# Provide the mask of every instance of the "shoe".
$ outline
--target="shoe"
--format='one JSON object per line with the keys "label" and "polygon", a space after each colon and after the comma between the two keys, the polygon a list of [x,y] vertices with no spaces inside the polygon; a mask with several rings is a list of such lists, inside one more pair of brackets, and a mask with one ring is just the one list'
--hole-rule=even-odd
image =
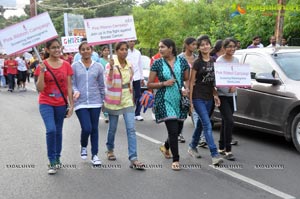
{"label": "shoe", "polygon": [[226,154],[225,150],[220,150],[219,148],[218,153],[221,155],[226,155]]}
{"label": "shoe", "polygon": [[144,170],[145,169],[145,165],[141,162],[138,161],[138,160],[135,160],[131,161],[131,163],[129,167],[133,169],[140,170]]}
{"label": "shoe", "polygon": [[178,138],[178,142],[183,143],[185,143],[185,140],[182,134],[179,134]]}
{"label": "shoe", "polygon": [[98,166],[102,164],[100,160],[97,155],[93,155],[93,157],[91,161],[94,166]]}
{"label": "shoe", "polygon": [[229,160],[230,161],[234,161],[235,159],[234,155],[230,152],[228,152],[228,154],[227,152],[223,158]]}
{"label": "shoe", "polygon": [[169,149],[168,151],[164,145],[161,145],[160,148],[159,148],[162,153],[166,159],[170,159],[172,157]]}
{"label": "shoe", "polygon": [[56,166],[55,164],[50,164],[48,167],[48,173],[49,175],[53,175],[56,174],[57,171]]}
{"label": "shoe", "polygon": [[212,157],[212,164],[215,165],[221,165],[219,164],[223,163],[223,158],[222,158],[219,156],[214,156],[216,157]]}
{"label": "shoe", "polygon": [[191,156],[197,158],[201,158],[201,156],[198,151],[197,148],[193,149],[194,148],[189,147],[188,152]]}
{"label": "shoe", "polygon": [[87,157],[87,148],[86,147],[82,147],[81,150],[81,157],[84,161]]}
{"label": "shoe", "polygon": [[200,144],[199,142],[198,147],[206,148],[207,147],[207,143],[204,141],[200,141]]}
{"label": "shoe", "polygon": [[142,116],[138,115],[140,116],[135,116],[135,120],[139,121],[143,121],[144,120]]}
{"label": "shoe", "polygon": [[238,145],[238,141],[236,140],[232,140],[230,144],[233,145]]}
{"label": "shoe", "polygon": [[60,158],[57,158],[55,164],[56,169],[60,169],[62,166],[62,162],[61,164]]}
{"label": "shoe", "polygon": [[106,152],[108,160],[113,161],[117,160],[116,159],[116,156],[115,156],[113,151],[108,151]]}
{"label": "shoe", "polygon": [[173,162],[171,166],[172,170],[176,171],[180,171],[181,169],[180,163],[178,162]]}

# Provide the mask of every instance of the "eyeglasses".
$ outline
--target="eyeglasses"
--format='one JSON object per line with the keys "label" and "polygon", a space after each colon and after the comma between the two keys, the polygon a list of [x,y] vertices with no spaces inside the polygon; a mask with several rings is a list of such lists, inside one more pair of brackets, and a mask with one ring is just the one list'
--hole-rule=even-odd
{"label": "eyeglasses", "polygon": [[224,47],[226,48],[236,48],[236,46],[234,45],[230,45],[228,46]]}

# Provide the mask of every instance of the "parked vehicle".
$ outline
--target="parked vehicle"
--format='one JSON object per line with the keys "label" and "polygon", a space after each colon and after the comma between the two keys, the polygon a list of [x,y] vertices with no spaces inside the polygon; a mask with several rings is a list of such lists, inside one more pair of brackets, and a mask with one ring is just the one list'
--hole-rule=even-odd
{"label": "parked vehicle", "polygon": [[142,60],[143,70],[144,82],[144,86],[142,86],[142,93],[145,90],[147,90],[147,84],[150,71],[150,58],[147,56],[143,55],[141,56]]}
{"label": "parked vehicle", "polygon": [[[292,140],[296,148],[300,153],[300,47],[282,47],[278,48],[247,49],[236,51],[235,56],[239,59],[241,63],[249,64],[251,71],[251,88],[238,88],[237,91],[238,95],[237,100],[237,110],[234,114],[235,125],[244,127],[260,131],[284,136],[288,140]],[[217,120],[221,120],[219,111],[216,107],[213,118]]]}

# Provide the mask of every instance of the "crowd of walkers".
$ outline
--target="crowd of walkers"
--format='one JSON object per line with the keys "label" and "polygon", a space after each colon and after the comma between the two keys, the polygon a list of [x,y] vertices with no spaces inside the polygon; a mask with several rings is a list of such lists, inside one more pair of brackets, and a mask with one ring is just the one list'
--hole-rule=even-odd
{"label": "crowd of walkers", "polygon": [[[74,57],[62,52],[62,47],[58,38],[47,42],[41,54],[43,61],[39,62],[35,54],[30,61],[21,56],[0,57],[5,60],[2,67],[1,86],[8,86],[8,91],[13,92],[15,88],[15,78],[17,77],[17,86],[20,91],[26,91],[26,81],[30,80],[30,76],[36,76],[36,87],[39,94],[39,110],[45,125],[46,133],[47,154],[49,161],[48,174],[55,174],[61,165],[62,133],[64,118],[69,118],[75,112],[81,127],[80,142],[80,156],[83,160],[87,159],[89,153],[87,147],[90,139],[91,148],[90,155],[91,163],[95,166],[103,164],[98,156],[99,131],[99,119],[101,111],[105,114],[105,121],[108,125],[106,144],[106,155],[109,162],[117,159],[115,152],[115,137],[119,121],[119,116],[122,115],[125,123],[128,143],[128,159],[132,169],[144,169],[145,165],[138,160],[135,121],[143,121],[143,117],[140,115],[141,107],[139,100],[141,96],[141,87],[144,83],[141,62],[141,53],[134,46],[136,41],[122,42],[115,44],[115,57],[109,58],[109,47],[104,45],[101,49],[101,56],[98,55],[87,41],[83,40],[79,46],[78,52]],[[202,35],[197,38],[189,37],[184,40],[183,51],[177,55],[175,43],[172,39],[162,39],[158,44],[159,52],[151,59],[151,67],[147,87],[155,95],[153,112],[157,123],[164,123],[168,132],[166,141],[159,148],[165,158],[173,160],[171,166],[172,170],[181,170],[178,142],[185,142],[183,131],[184,123],[189,114],[192,118],[195,128],[189,144],[187,153],[196,158],[201,158],[199,147],[209,147],[213,165],[220,165],[225,159],[235,161],[231,145],[236,143],[232,140],[233,122],[233,98],[237,97],[236,87],[215,88],[214,62],[233,63],[239,63],[238,59],[234,57],[235,50],[239,48],[240,42],[232,38],[217,40],[214,47],[208,35]],[[210,118],[215,107],[220,110],[222,122],[218,147],[212,133],[212,124]],[[181,107],[181,99],[184,95],[190,99],[190,108]],[[257,47],[259,43],[259,38],[255,37],[251,48]]]}

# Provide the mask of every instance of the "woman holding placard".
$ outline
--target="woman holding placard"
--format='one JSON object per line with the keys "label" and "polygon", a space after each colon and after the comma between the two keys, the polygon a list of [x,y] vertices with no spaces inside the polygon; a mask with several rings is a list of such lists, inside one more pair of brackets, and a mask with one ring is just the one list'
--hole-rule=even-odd
{"label": "woman holding placard", "polygon": [[[224,158],[232,161],[236,159],[235,158],[232,153],[231,150],[231,146],[233,126],[234,101],[234,97],[235,99],[237,94],[235,87],[227,87],[225,88],[218,88],[218,94],[221,101],[221,104],[219,108],[221,114],[222,120],[222,125],[220,133],[219,148],[219,153],[225,156],[224,157]],[[224,50],[225,54],[220,56],[217,60],[216,62],[231,63],[239,63],[239,60],[235,57],[233,56],[236,48],[236,42],[233,38],[228,38],[224,40],[222,45]]]}

